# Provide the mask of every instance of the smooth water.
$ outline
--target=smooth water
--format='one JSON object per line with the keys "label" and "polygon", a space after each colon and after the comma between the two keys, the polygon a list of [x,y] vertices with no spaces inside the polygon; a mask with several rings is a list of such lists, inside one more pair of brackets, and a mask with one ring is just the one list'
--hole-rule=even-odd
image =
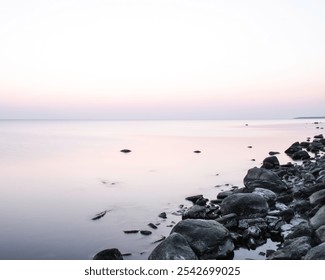
{"label": "smooth water", "polygon": [[[123,253],[132,253],[127,259],[146,259],[156,244],[151,244],[156,240],[169,234],[172,225],[181,219],[171,213],[179,209],[180,204],[191,205],[184,198],[191,195],[202,194],[207,198],[214,199],[219,191],[228,189],[232,185],[243,186],[242,180],[249,168],[259,166],[270,150],[282,152],[277,158],[283,163],[290,161],[283,151],[295,141],[304,141],[306,137],[321,133],[310,120],[288,120],[284,121],[0,121],[0,259],[91,259],[96,252],[108,248],[118,248]],[[150,230],[154,233],[148,237],[140,234],[124,234],[123,231],[133,229]],[[91,220],[96,214],[105,210],[110,210],[103,218],[95,221]],[[151,222],[160,224],[156,230],[151,229],[146,225]],[[157,216],[165,210],[168,217],[165,221]],[[130,154],[121,153],[120,149],[132,149]],[[192,153],[199,149],[202,153]]]}

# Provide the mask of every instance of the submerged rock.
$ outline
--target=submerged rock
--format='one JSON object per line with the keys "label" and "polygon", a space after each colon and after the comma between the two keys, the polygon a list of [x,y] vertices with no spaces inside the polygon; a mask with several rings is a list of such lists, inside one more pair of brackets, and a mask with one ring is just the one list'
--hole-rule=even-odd
{"label": "submerged rock", "polygon": [[190,246],[196,254],[200,259],[209,259],[224,258],[228,256],[233,252],[234,245],[231,238],[230,233],[224,226],[217,222],[212,220],[192,219],[188,219],[179,222],[173,229],[171,233],[178,233],[182,235],[187,241]]}
{"label": "submerged rock", "polygon": [[173,233],[169,236],[155,248],[149,256],[148,259],[151,260],[197,260],[197,256],[196,255],[184,237],[180,234],[176,233]]}
{"label": "submerged rock", "polygon": [[235,213],[241,218],[249,218],[266,217],[268,210],[268,205],[266,200],[262,196],[255,193],[237,193],[227,197],[222,201],[221,205],[221,211],[222,215],[226,215],[231,213]]}

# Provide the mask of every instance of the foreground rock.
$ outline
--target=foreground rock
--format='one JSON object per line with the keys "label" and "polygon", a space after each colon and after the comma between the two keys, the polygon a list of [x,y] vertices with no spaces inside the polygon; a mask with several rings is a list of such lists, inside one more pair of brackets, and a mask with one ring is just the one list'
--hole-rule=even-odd
{"label": "foreground rock", "polygon": [[315,230],[324,225],[325,225],[325,205],[323,206],[322,206],[310,220],[311,224]]}
{"label": "foreground rock", "polygon": [[123,257],[121,253],[118,249],[114,248],[110,249],[108,249],[101,251],[94,256],[93,259],[94,260],[123,260]]}
{"label": "foreground rock", "polygon": [[188,219],[179,222],[173,229],[171,233],[177,233],[183,236],[186,240],[199,259],[210,259],[225,258],[232,254],[234,247],[234,245],[229,232],[224,226],[219,223],[215,221],[210,220],[194,219]]}
{"label": "foreground rock", "polygon": [[307,260],[325,260],[325,243],[323,243],[309,250],[304,259]]}
{"label": "foreground rock", "polygon": [[160,244],[153,250],[148,259],[151,260],[196,260],[197,258],[196,254],[194,252],[184,237],[180,234],[176,233],[173,233],[168,237]]}

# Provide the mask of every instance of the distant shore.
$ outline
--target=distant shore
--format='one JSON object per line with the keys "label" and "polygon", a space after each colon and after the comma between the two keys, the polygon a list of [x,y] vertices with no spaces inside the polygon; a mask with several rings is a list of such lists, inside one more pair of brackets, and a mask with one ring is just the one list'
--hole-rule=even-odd
{"label": "distant shore", "polygon": [[320,116],[318,117],[312,116],[308,117],[296,117],[293,119],[325,119],[325,116]]}

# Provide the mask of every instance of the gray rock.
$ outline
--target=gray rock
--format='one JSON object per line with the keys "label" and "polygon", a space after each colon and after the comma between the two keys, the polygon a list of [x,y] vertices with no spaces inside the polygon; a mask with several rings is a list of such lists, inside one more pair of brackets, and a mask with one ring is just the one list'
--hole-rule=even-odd
{"label": "gray rock", "polygon": [[293,160],[305,160],[310,158],[310,156],[307,151],[301,150],[303,151],[298,151],[292,154],[291,156]]}
{"label": "gray rock", "polygon": [[187,219],[179,222],[172,230],[171,233],[178,233],[182,235],[187,241],[192,249],[200,259],[213,259],[226,257],[232,253],[234,248],[234,245],[229,232],[224,226],[217,222],[212,220],[191,219]]}
{"label": "gray rock", "polygon": [[118,249],[114,248],[110,249],[108,249],[98,252],[93,258],[93,260],[123,260],[123,257],[121,253]]}
{"label": "gray rock", "polygon": [[226,215],[232,213],[236,214],[242,218],[252,218],[263,217],[267,215],[268,209],[268,205],[265,199],[260,195],[252,193],[240,193],[229,196],[223,200],[220,206],[222,215]]}
{"label": "gray rock", "polygon": [[197,260],[197,256],[196,255],[189,245],[185,238],[180,234],[176,233],[173,233],[169,236],[152,251],[148,258],[150,260]]}
{"label": "gray rock", "polygon": [[271,169],[278,167],[280,164],[278,158],[275,156],[271,156],[266,158],[263,160],[262,168]]}
{"label": "gray rock", "polygon": [[290,233],[286,236],[286,240],[293,239],[300,237],[305,236],[311,237],[313,232],[313,230],[311,226],[308,222],[303,222],[295,226],[291,229],[291,233]]}
{"label": "gray rock", "polygon": [[325,225],[325,205],[321,207],[317,212],[310,220],[310,222],[313,228],[316,229],[317,229],[322,226]]}
{"label": "gray rock", "polygon": [[264,188],[254,188],[256,189],[252,192],[254,193],[262,196],[268,203],[271,206],[275,204],[275,200],[277,199],[277,195],[272,191]]}
{"label": "gray rock", "polygon": [[307,260],[325,260],[325,243],[322,243],[310,249],[306,255],[304,259]]}
{"label": "gray rock", "polygon": [[325,204],[325,189],[321,190],[320,190],[312,194],[309,198],[310,203],[313,205],[321,204]]}
{"label": "gray rock", "polygon": [[186,211],[185,212],[182,217],[184,219],[205,219],[206,217],[206,208],[203,206],[195,205],[191,207]]}
{"label": "gray rock", "polygon": [[291,240],[285,241],[282,248],[278,250],[268,257],[268,259],[273,260],[299,260],[303,258],[311,248],[311,241],[310,237],[302,236],[304,237],[299,237]]}
{"label": "gray rock", "polygon": [[286,185],[275,172],[272,171],[267,169],[254,167],[256,168],[253,168],[249,169],[243,181],[245,186],[248,190],[252,191],[256,188],[263,188],[268,189],[276,193],[281,192],[287,189]]}
{"label": "gray rock", "polygon": [[315,231],[317,232],[315,232],[317,237],[321,242],[325,242],[325,225],[324,225],[320,227]]}

